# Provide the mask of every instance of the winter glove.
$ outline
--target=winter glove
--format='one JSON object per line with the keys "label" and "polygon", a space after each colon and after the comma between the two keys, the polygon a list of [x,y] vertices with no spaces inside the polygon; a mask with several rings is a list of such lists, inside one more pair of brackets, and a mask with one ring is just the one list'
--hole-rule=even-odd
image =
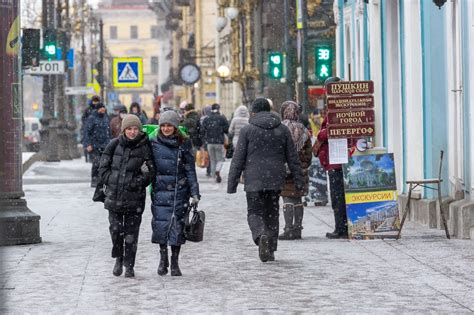
{"label": "winter glove", "polygon": [[199,196],[196,195],[192,197],[191,205],[196,206],[198,205],[199,201]]}
{"label": "winter glove", "polygon": [[149,172],[150,171],[148,166],[147,166],[146,162],[144,162],[141,167],[140,169],[142,174],[145,175],[147,175]]}

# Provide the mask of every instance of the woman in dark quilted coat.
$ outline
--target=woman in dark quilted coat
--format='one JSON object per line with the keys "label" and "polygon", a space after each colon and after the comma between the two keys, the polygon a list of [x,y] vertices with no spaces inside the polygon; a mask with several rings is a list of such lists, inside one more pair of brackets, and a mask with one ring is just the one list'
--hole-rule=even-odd
{"label": "woman in dark quilted coat", "polygon": [[151,182],[155,174],[151,148],[148,136],[141,131],[142,126],[140,120],[134,115],[126,115],[122,121],[121,128],[122,134],[110,142],[103,153],[101,158],[99,172],[102,183],[106,185],[104,207],[109,211],[110,233],[113,245],[112,256],[116,261],[113,271],[114,276],[120,276],[125,265],[125,277],[134,277],[134,268],[140,224],[145,205],[146,188]]}
{"label": "woman in dark quilted coat", "polygon": [[309,131],[303,124],[298,121],[300,112],[299,107],[294,101],[287,101],[282,104],[280,111],[282,122],[289,129],[297,151],[304,177],[305,183],[304,190],[296,190],[294,180],[288,170],[284,188],[281,193],[283,200],[283,210],[285,222],[284,232],[278,236],[280,240],[286,240],[301,239],[301,231],[303,228],[302,223],[304,211],[304,207],[302,198],[308,193],[309,178],[308,174],[308,170],[311,164],[312,154],[312,145]]}
{"label": "woman in dark quilted coat", "polygon": [[152,201],[152,228],[153,232],[152,242],[160,245],[160,263],[157,271],[159,275],[167,275],[169,265],[167,245],[171,246],[171,276],[182,276],[178,263],[181,245],[185,243],[184,228],[190,198],[192,197],[192,204],[197,204],[200,198],[191,141],[179,132],[178,127],[180,118],[175,111],[166,111],[161,114],[159,121],[160,128],[157,138],[151,142],[156,170],[156,175],[153,182]]}

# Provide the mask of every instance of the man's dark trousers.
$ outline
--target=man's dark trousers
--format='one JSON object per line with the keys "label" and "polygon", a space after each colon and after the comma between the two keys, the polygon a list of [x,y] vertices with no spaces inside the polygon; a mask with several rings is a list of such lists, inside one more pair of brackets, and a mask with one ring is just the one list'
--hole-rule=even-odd
{"label": "man's dark trousers", "polygon": [[134,267],[140,226],[142,218],[142,214],[135,213],[131,212],[119,213],[113,211],[109,211],[109,222],[110,224],[109,229],[113,245],[112,250],[112,258],[123,257],[123,264],[128,267]]}
{"label": "man's dark trousers", "polygon": [[330,170],[329,169],[328,173],[330,185],[330,192],[331,198],[332,208],[334,212],[335,222],[335,231],[342,233],[347,233],[347,224],[346,207],[345,198],[344,183],[342,167],[338,169]]}
{"label": "man's dark trousers", "polygon": [[277,251],[277,246],[279,227],[279,205],[280,191],[266,190],[268,191],[248,192],[246,193],[248,208],[248,223],[252,234],[252,238],[257,246],[259,243],[259,239],[262,234],[266,234],[269,237],[270,251]]}

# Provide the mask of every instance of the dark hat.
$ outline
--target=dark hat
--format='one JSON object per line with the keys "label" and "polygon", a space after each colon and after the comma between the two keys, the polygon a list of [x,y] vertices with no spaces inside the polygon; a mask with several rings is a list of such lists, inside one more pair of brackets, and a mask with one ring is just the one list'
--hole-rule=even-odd
{"label": "dark hat", "polygon": [[268,113],[271,109],[271,108],[270,104],[266,98],[258,98],[254,100],[251,107],[251,111],[254,113],[262,112],[263,111],[268,111]]}
{"label": "dark hat", "polygon": [[214,103],[213,105],[212,103],[211,110],[215,111],[213,110],[219,110],[220,109],[220,105],[216,103]]}
{"label": "dark hat", "polygon": [[92,95],[91,101],[94,102],[100,102],[100,97],[98,95],[94,95],[93,97]]}
{"label": "dark hat", "polygon": [[105,108],[105,105],[101,102],[95,105],[95,109],[97,110],[101,108]]}
{"label": "dark hat", "polygon": [[117,106],[116,104],[113,108],[114,111],[119,111],[119,113],[127,113],[127,109],[126,106],[119,104]]}
{"label": "dark hat", "polygon": [[187,104],[184,109],[186,110],[184,111],[189,111],[194,110],[194,105],[192,104]]}

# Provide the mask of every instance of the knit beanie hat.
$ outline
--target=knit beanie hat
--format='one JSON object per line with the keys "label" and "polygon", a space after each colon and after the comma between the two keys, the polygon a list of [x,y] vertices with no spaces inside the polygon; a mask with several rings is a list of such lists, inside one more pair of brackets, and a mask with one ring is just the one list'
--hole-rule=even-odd
{"label": "knit beanie hat", "polygon": [[136,126],[141,130],[142,128],[142,124],[139,118],[135,115],[131,114],[128,114],[123,118],[121,126],[121,130],[123,133],[125,129],[129,127]]}
{"label": "knit beanie hat", "polygon": [[172,125],[176,128],[178,128],[180,120],[179,115],[173,110],[169,110],[164,112],[160,114],[159,124],[161,125],[166,123]]}
{"label": "knit beanie hat", "polygon": [[257,113],[263,111],[268,111],[268,113],[271,109],[271,107],[267,99],[265,98],[258,98],[254,100],[252,104],[252,110],[250,110],[254,113]]}

